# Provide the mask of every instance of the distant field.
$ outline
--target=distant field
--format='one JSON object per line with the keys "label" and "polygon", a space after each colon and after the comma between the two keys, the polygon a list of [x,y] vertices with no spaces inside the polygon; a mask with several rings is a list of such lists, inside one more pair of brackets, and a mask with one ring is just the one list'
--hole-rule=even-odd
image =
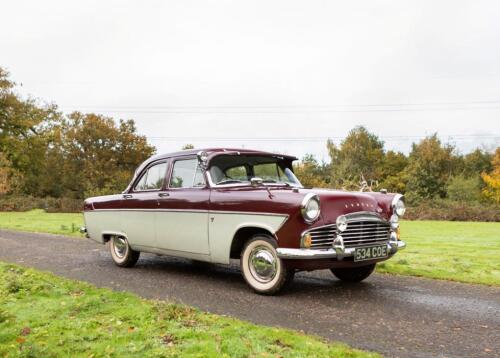
{"label": "distant field", "polygon": [[[382,272],[441,279],[500,286],[500,223],[460,222],[432,221],[405,221],[401,223],[402,237],[408,244],[407,249],[399,253],[392,259],[379,265],[377,271]],[[44,232],[76,236],[81,236],[77,229],[83,224],[82,214],[46,213],[41,210],[36,210],[28,212],[0,212],[0,228],[25,231]]]}

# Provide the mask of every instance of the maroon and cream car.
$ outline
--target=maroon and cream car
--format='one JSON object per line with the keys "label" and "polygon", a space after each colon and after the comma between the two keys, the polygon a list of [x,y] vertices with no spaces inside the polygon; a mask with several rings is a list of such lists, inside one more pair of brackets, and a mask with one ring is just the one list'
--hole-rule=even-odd
{"label": "maroon and cream car", "polygon": [[275,293],[292,280],[295,272],[301,270],[330,269],[339,280],[355,282],[363,280],[373,272],[376,263],[387,259],[406,246],[399,236],[399,218],[406,212],[402,195],[370,192],[353,192],[319,189],[305,189],[293,173],[292,162],[298,158],[290,156],[243,149],[225,149],[217,148],[200,151],[187,151],[155,156],[145,161],[138,169],[129,186],[122,194],[90,198],[84,204],[85,229],[88,237],[100,243],[109,242],[112,258],[118,266],[131,267],[137,262],[140,252],[175,256],[216,263],[228,264],[231,259],[240,259],[241,271],[248,285],[258,293],[269,294]]}

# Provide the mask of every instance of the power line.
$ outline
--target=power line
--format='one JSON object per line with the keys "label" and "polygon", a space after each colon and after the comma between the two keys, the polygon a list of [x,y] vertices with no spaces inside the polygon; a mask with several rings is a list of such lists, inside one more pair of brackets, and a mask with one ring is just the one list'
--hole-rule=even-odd
{"label": "power line", "polygon": [[86,105],[78,106],[63,106],[60,108],[69,109],[79,109],[96,110],[101,112],[124,113],[141,114],[139,113],[158,114],[259,114],[294,113],[344,113],[367,112],[396,112],[429,111],[442,111],[481,110],[500,109],[500,106],[494,106],[500,104],[500,100],[486,100],[482,101],[454,102],[401,103],[377,104],[342,104],[320,105],[250,105],[246,106],[224,105],[200,106],[90,106]]}
{"label": "power line", "polygon": [[[335,136],[331,137],[290,137],[286,138],[280,137],[262,137],[258,138],[254,137],[235,137],[231,138],[223,137],[186,137],[146,136],[149,140],[166,141],[191,142],[203,142],[207,141],[216,142],[239,142],[243,141],[248,142],[325,142],[328,140],[340,140],[346,137]],[[500,135],[442,135],[441,138],[447,138],[448,141],[463,141],[477,139],[485,139],[500,140]],[[379,138],[383,140],[394,141],[405,141],[425,138],[427,135],[422,135],[418,136],[380,136]]]}

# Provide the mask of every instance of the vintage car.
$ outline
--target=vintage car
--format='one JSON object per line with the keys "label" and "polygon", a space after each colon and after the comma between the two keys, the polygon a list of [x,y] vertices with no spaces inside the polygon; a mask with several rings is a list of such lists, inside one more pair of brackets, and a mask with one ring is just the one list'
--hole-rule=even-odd
{"label": "vintage car", "polygon": [[296,271],[305,270],[328,269],[340,280],[358,282],[368,277],[374,270],[376,263],[387,259],[406,246],[400,239],[399,220],[405,211],[403,195],[383,192],[355,192],[304,188],[294,174],[292,164],[296,157],[244,149],[213,148],[199,151],[190,150],[155,156],[145,161],[137,170],[127,189],[121,194],[89,198],[84,203],[85,232],[87,237],[100,243],[109,243],[112,258],[118,266],[131,267],[136,263],[141,252],[168,255],[215,263],[229,264],[231,259],[239,259],[242,275],[249,286],[259,294],[274,294],[292,280]]}

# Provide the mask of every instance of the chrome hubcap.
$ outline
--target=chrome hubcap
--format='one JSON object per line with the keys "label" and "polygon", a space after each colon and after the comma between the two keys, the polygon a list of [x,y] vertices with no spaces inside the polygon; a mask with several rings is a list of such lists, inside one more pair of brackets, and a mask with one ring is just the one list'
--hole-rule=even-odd
{"label": "chrome hubcap", "polygon": [[251,251],[249,258],[249,266],[253,277],[260,282],[264,283],[269,282],[276,276],[277,268],[277,260],[274,254],[266,247],[262,246],[258,246]]}
{"label": "chrome hubcap", "polygon": [[116,235],[113,239],[113,245],[114,251],[117,257],[121,258],[125,257],[127,250],[127,243],[125,239],[121,237],[116,237]]}

